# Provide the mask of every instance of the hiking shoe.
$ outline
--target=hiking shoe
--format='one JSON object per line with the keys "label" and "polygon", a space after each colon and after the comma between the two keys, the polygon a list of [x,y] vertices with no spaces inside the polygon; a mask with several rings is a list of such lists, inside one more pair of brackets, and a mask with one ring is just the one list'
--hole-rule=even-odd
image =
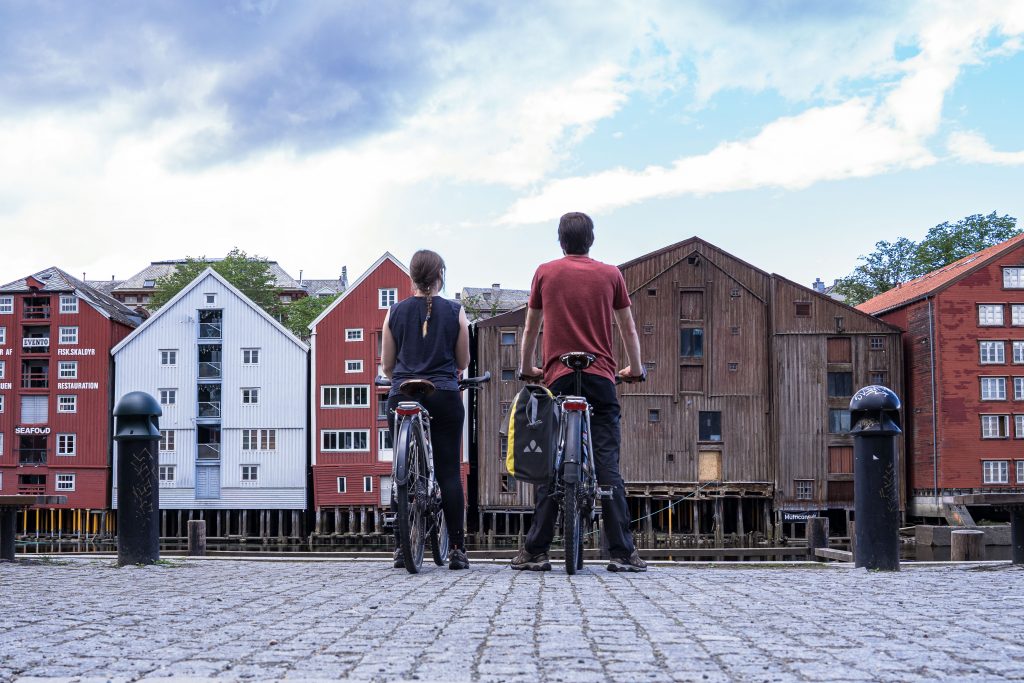
{"label": "hiking shoe", "polygon": [[466,569],[470,564],[464,549],[458,548],[454,548],[450,551],[449,558],[449,569],[454,570]]}
{"label": "hiking shoe", "polygon": [[613,572],[646,572],[647,568],[647,563],[639,557],[638,551],[635,548],[631,555],[627,558],[620,558],[612,557],[607,566],[607,570]]}
{"label": "hiking shoe", "polygon": [[529,553],[524,547],[520,549],[515,557],[511,560],[511,569],[516,570],[545,571],[551,571],[551,565],[548,556],[545,552],[534,554]]}
{"label": "hiking shoe", "polygon": [[405,568],[404,557],[402,553],[401,548],[396,547],[394,551],[393,562],[393,568]]}

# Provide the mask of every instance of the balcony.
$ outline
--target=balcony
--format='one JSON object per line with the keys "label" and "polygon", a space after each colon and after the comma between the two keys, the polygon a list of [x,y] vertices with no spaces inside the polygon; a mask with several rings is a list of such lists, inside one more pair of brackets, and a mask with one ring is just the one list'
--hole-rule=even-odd
{"label": "balcony", "polygon": [[222,324],[219,322],[199,322],[199,339],[222,339]]}
{"label": "balcony", "polygon": [[18,495],[46,495],[46,488],[45,484],[19,484],[18,489]]}
{"label": "balcony", "polygon": [[42,371],[36,370],[34,371],[26,371],[22,373],[21,387],[27,389],[45,389],[49,388],[48,375],[48,371],[44,370]]}
{"label": "balcony", "polygon": [[222,362],[204,362],[199,362],[198,375],[199,379],[218,379],[222,377]]}
{"label": "balcony", "polygon": [[215,419],[219,419],[221,416],[221,401],[200,401],[198,404],[198,418]]}
{"label": "balcony", "polygon": [[18,465],[25,465],[38,466],[47,464],[47,457],[48,449],[42,448],[18,448]]}
{"label": "balcony", "polygon": [[49,304],[33,304],[28,302],[32,300],[27,300],[23,308],[23,319],[40,320],[49,320],[51,316],[51,308]]}
{"label": "balcony", "polygon": [[199,460],[216,460],[220,458],[220,443],[200,443],[198,446],[197,456]]}

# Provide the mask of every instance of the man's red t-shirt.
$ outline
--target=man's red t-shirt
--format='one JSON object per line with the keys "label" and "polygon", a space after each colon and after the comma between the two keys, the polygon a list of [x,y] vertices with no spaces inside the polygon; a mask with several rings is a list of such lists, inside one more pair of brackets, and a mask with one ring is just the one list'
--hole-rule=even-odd
{"label": "man's red t-shirt", "polygon": [[590,352],[597,360],[586,372],[602,376],[614,381],[616,369],[612,353],[612,326],[614,311],[630,307],[630,300],[622,274],[617,267],[594,260],[587,256],[567,255],[563,258],[540,265],[533,278],[528,308],[543,310],[543,336],[544,382],[549,385],[559,378],[572,372],[558,360],[562,354],[575,351]]}

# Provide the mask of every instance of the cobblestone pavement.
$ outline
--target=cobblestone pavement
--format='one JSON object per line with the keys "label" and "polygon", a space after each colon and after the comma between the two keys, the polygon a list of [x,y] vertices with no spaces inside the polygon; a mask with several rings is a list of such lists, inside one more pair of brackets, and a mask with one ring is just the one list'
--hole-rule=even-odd
{"label": "cobblestone pavement", "polygon": [[155,566],[117,568],[113,560],[75,558],[0,565],[0,679],[145,680],[167,677],[242,680],[291,679],[545,681],[625,680],[632,681],[1010,680],[1024,678],[1024,569],[1003,564],[912,567],[891,575],[839,566],[655,566],[646,574],[613,574],[594,564],[572,578],[557,569],[548,573],[514,572],[502,564],[476,563],[466,572],[430,567],[413,576],[379,561],[166,560]]}

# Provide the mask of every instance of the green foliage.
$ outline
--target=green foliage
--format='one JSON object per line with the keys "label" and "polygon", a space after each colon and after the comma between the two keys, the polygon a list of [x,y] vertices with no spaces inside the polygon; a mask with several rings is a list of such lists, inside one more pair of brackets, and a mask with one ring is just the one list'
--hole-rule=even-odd
{"label": "green foliage", "polygon": [[149,305],[154,311],[164,305],[188,285],[207,268],[211,267],[229,282],[275,318],[280,318],[284,308],[280,301],[281,290],[276,286],[268,259],[257,256],[250,256],[235,246],[222,260],[210,262],[206,257],[189,257],[182,263],[178,265],[173,273],[158,280]]}
{"label": "green foliage", "polygon": [[495,316],[499,311],[499,300],[496,298],[485,300],[481,295],[467,295],[460,300],[470,322],[474,322]]}
{"label": "green foliage", "polygon": [[881,241],[875,244],[875,251],[858,259],[863,262],[855,268],[854,272],[838,281],[833,291],[846,297],[846,303],[855,306],[898,285],[938,269],[976,252],[1009,239],[1022,232],[1016,226],[1016,218],[994,212],[987,215],[975,214],[953,223],[945,222],[933,227],[919,243],[904,237],[898,238],[895,242]]}
{"label": "green foliage", "polygon": [[309,336],[308,325],[327,308],[339,295],[318,297],[310,296],[299,299],[288,305],[284,322],[285,326],[294,334],[303,339]]}

